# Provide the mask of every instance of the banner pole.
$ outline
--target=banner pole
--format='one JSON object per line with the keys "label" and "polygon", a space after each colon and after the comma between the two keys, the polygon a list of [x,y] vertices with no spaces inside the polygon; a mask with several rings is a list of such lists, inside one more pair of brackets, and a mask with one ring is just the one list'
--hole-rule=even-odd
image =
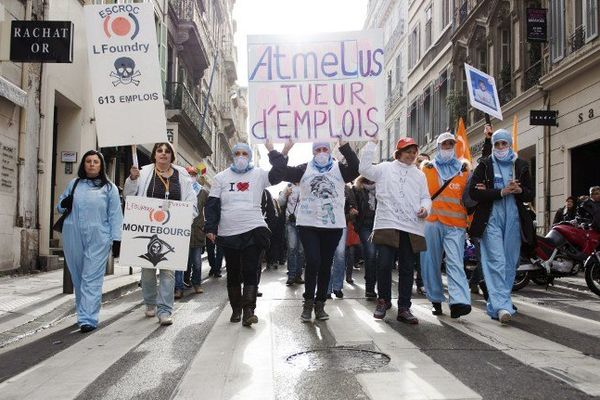
{"label": "banner pole", "polygon": [[139,168],[137,153],[137,146],[135,145],[131,145],[132,157],[133,166],[134,166],[137,168]]}

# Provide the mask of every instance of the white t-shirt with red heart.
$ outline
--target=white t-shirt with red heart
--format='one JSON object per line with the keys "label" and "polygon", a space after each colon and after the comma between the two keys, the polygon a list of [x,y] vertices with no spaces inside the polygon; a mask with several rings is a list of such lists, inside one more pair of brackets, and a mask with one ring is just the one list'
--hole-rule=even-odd
{"label": "white t-shirt with red heart", "polygon": [[231,236],[247,232],[258,227],[267,227],[261,209],[262,192],[271,185],[268,178],[268,172],[256,167],[243,174],[235,173],[229,168],[216,175],[209,195],[211,197],[221,198],[221,212],[217,235],[221,236]]}

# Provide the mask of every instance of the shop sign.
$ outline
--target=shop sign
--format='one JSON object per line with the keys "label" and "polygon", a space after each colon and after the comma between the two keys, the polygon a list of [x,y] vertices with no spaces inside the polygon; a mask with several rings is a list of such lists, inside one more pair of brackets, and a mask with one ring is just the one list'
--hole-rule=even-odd
{"label": "shop sign", "polygon": [[42,62],[65,63],[72,63],[73,59],[73,23],[70,21],[11,21],[10,54],[10,60],[14,62]]}
{"label": "shop sign", "polygon": [[5,144],[0,142],[0,192],[9,193],[15,192],[16,188],[17,162],[16,164],[17,154],[16,147]]}
{"label": "shop sign", "polygon": [[558,116],[558,111],[552,110],[530,110],[530,125],[535,126],[535,125],[550,126],[558,126],[557,120]]}
{"label": "shop sign", "polygon": [[527,41],[532,42],[547,42],[547,9],[533,8],[527,8],[526,12],[527,20]]}

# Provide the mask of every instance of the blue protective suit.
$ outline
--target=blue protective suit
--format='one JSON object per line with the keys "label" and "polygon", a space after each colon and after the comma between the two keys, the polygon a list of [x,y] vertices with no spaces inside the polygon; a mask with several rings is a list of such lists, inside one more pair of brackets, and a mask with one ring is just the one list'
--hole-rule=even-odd
{"label": "blue protective suit", "polygon": [[[101,302],[103,278],[110,249],[113,241],[121,239],[121,229],[123,217],[119,195],[117,187],[111,183],[100,188],[95,186],[91,180],[81,179],[74,191],[73,210],[64,222],[62,234],[65,258],[72,278],[75,294],[77,316],[79,325],[97,326]],[[61,201],[69,195],[76,180],[72,180],[60,196],[57,210],[62,214],[65,210],[60,205]]]}
{"label": "blue protective suit", "polygon": [[[521,243],[520,220],[515,195],[507,195],[501,199],[494,201],[490,217],[481,241],[481,259],[483,272],[489,295],[487,306],[487,314],[496,319],[500,310],[505,310],[514,315],[511,297],[511,292],[515,277],[517,265],[519,260]],[[497,190],[507,186],[509,181],[513,179],[513,167],[514,159],[512,155],[505,161],[499,161],[494,157],[492,157],[494,173],[494,186]]]}

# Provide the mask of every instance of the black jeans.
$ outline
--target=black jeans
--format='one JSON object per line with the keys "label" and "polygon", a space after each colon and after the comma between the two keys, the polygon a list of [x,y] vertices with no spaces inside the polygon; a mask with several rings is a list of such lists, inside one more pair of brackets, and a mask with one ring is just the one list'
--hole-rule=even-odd
{"label": "black jeans", "polygon": [[223,248],[223,250],[226,262],[227,278],[227,286],[232,287],[239,286],[242,282],[246,285],[258,286],[259,274],[261,258],[263,249],[255,245],[251,245],[243,249]]}
{"label": "black jeans", "polygon": [[392,268],[398,258],[398,271],[399,275],[398,292],[398,308],[410,308],[411,304],[412,284],[413,286],[415,260],[416,256],[413,252],[409,237],[406,232],[400,231],[400,241],[398,249],[385,245],[376,245],[377,251],[377,280],[378,298],[391,301]]}
{"label": "black jeans", "polygon": [[301,226],[299,228],[299,234],[305,254],[305,287],[304,298],[310,300],[325,301],[327,298],[327,291],[330,279],[334,253],[342,235],[342,229],[323,229]]}

